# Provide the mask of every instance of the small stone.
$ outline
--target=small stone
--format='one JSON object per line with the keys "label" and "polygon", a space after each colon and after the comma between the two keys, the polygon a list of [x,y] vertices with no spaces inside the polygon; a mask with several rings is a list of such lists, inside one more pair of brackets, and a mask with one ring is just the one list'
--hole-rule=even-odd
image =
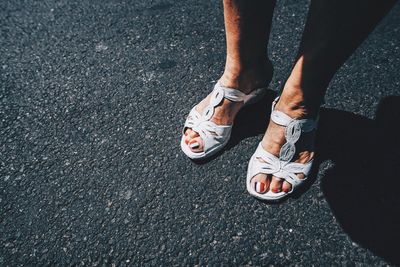
{"label": "small stone", "polygon": [[131,190],[127,190],[124,194],[124,199],[129,200],[131,197],[133,193],[133,191]]}
{"label": "small stone", "polygon": [[102,43],[100,43],[96,45],[95,50],[97,52],[99,52],[104,51],[108,49],[108,47]]}

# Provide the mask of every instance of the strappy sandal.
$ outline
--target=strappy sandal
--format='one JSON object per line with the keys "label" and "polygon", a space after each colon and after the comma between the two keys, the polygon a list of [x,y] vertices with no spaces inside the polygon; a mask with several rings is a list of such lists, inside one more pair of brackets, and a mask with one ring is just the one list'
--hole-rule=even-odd
{"label": "strappy sandal", "polygon": [[[216,107],[222,102],[224,98],[236,102],[244,102],[243,106],[252,104],[263,98],[268,88],[260,88],[253,91],[247,95],[240,91],[239,90],[222,86],[219,82],[217,82],[210,97],[210,101],[208,105],[201,114],[193,107],[188,116],[184,125],[181,142],[182,151],[191,159],[204,159],[213,155],[222,149],[228,142],[230,137],[233,124],[229,125],[218,125],[210,120],[213,115]],[[202,152],[193,152],[185,142],[185,131],[189,128],[198,133],[202,139],[204,144]]]}
{"label": "strappy sandal", "polygon": [[[313,160],[311,160],[304,164],[300,163],[290,162],[294,156],[296,151],[295,144],[300,137],[302,132],[310,132],[317,127],[318,118],[316,119],[294,119],[282,112],[275,110],[275,106],[279,98],[279,97],[274,100],[272,107],[271,120],[275,123],[285,127],[285,133],[286,143],[282,146],[278,157],[270,153],[263,148],[260,142],[255,152],[251,158],[249,163],[247,175],[246,186],[249,193],[253,196],[262,200],[275,201],[281,200],[289,195],[305,182],[310,172],[312,166]],[[259,185],[256,182],[254,187],[250,184],[253,177],[260,173],[274,176],[282,179],[291,184],[292,188],[290,192],[283,192],[275,193],[270,190],[265,193],[258,193],[255,187]],[[305,177],[300,180],[296,174],[303,173]]]}

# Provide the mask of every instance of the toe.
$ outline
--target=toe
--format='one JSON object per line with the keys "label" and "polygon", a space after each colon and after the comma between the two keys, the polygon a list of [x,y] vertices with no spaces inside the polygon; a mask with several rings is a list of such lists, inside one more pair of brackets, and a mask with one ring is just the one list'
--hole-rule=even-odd
{"label": "toe", "polygon": [[201,138],[200,137],[196,137],[192,139],[188,142],[189,149],[190,148],[193,152],[198,153],[203,151],[203,142]]}
{"label": "toe", "polygon": [[189,134],[191,134],[189,133],[193,131],[189,128],[187,128],[184,133],[185,137],[186,136]]}
{"label": "toe", "polygon": [[189,134],[184,136],[184,140],[187,146],[188,144],[189,146],[189,142],[190,142],[197,136],[191,137],[190,134]]}
{"label": "toe", "polygon": [[184,140],[186,144],[187,145],[192,148],[192,147],[194,148],[198,146],[191,141],[197,137],[199,137],[199,134],[191,129],[187,129],[184,135]]}
{"label": "toe", "polygon": [[262,194],[266,192],[267,192],[269,184],[269,180],[266,174],[258,174],[253,178],[251,183],[252,187],[258,193]]}
{"label": "toe", "polygon": [[272,192],[274,193],[278,193],[281,192],[282,188],[282,180],[274,176],[273,175],[270,187]]}
{"label": "toe", "polygon": [[192,138],[190,136],[191,132],[193,132],[192,129],[188,128],[184,131],[184,140],[187,146],[189,142]]}
{"label": "toe", "polygon": [[291,184],[286,181],[283,181],[282,187],[282,191],[286,193],[290,192],[292,188]]}
{"label": "toe", "polygon": [[189,134],[188,135],[189,138],[193,139],[194,138],[199,137],[199,134],[196,132],[192,130],[191,130]]}

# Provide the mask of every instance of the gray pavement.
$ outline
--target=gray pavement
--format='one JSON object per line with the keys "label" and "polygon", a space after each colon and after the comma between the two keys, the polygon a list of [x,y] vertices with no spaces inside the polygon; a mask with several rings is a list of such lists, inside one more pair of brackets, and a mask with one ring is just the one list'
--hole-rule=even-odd
{"label": "gray pavement", "polygon": [[[398,126],[400,115],[400,8],[398,4],[340,70],[330,85],[318,135],[318,163],[308,190],[279,205],[267,205],[249,196],[245,188],[245,176],[248,161],[262,137],[274,91],[270,92],[263,103],[244,110],[238,116],[233,138],[228,149],[209,162],[196,164],[187,159],[179,148],[180,129],[190,108],[207,94],[223,70],[225,54],[221,1],[147,1],[29,0],[19,1],[1,0],[0,8],[0,266],[86,265],[91,266],[189,265],[312,266],[379,266],[400,264],[399,246],[400,204],[400,151]],[[288,76],[305,20],[308,0],[279,1],[275,14],[270,53],[276,71],[270,87],[276,91]]]}

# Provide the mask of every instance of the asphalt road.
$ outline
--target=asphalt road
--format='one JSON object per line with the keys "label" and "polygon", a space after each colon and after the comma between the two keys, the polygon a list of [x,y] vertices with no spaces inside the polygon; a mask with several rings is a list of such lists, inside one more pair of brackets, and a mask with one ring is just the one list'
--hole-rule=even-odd
{"label": "asphalt road", "polygon": [[[377,266],[400,264],[399,246],[400,234],[400,147],[399,143],[400,91],[400,4],[396,6],[339,71],[330,85],[318,135],[318,163],[308,190],[279,205],[267,205],[249,196],[244,188],[247,162],[261,139],[274,91],[270,92],[265,102],[240,112],[230,147],[211,161],[198,165],[187,159],[179,148],[180,131],[189,109],[207,94],[223,70],[225,54],[221,1],[151,1],[27,0],[21,1],[1,0],[0,8],[0,266],[86,265],[91,266],[164,265],[222,265]],[[275,90],[285,81],[294,57],[307,12],[307,0],[279,1],[275,14],[270,47],[275,73],[270,87]]]}

